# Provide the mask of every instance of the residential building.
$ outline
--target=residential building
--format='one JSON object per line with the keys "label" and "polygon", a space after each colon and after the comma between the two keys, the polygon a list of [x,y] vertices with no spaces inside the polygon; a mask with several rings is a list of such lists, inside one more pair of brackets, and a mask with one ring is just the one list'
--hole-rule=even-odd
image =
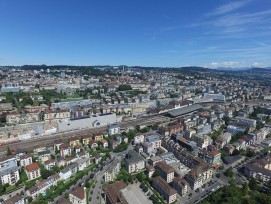
{"label": "residential building", "polygon": [[38,195],[44,193],[45,193],[47,189],[48,189],[52,186],[56,186],[58,182],[59,180],[60,182],[60,177],[58,173],[49,177],[45,180],[37,182],[34,186],[27,190],[26,193],[27,195],[32,197],[33,198],[40,196]]}
{"label": "residential building", "polygon": [[29,180],[32,180],[37,178],[41,176],[39,164],[35,162],[35,163],[30,164],[25,167],[25,171]]}
{"label": "residential building", "polygon": [[128,152],[128,157],[129,158],[125,159],[125,165],[128,172],[131,173],[142,171],[145,167],[145,162],[142,156],[138,154],[135,150],[132,150]]}
{"label": "residential building", "polygon": [[73,189],[69,195],[69,201],[73,204],[87,204],[87,200],[86,189],[85,187],[78,187],[80,188],[75,188],[74,191]]}
{"label": "residential building", "polygon": [[177,192],[178,194],[179,192],[179,195],[183,196],[187,194],[188,192],[189,187],[187,182],[185,181],[186,180],[180,177],[175,177],[173,180],[172,187],[173,185],[173,187]]}
{"label": "residential building", "polygon": [[252,161],[245,165],[245,167],[244,174],[249,177],[253,177],[258,180],[261,180],[266,182],[270,180],[271,178],[271,155],[267,155],[267,156],[261,159],[255,160]]}
{"label": "residential building", "polygon": [[113,181],[116,177],[117,173],[118,174],[120,170],[121,165],[120,167],[120,163],[116,158],[113,162],[112,161],[110,165],[107,169],[104,174],[104,178],[105,182]]}
{"label": "residential building", "polygon": [[214,165],[219,166],[221,163],[221,153],[217,150],[211,150],[205,149],[201,149],[200,151],[199,149],[198,156],[201,158],[206,161],[209,165],[214,166]]}
{"label": "residential building", "polygon": [[62,144],[59,146],[60,150],[60,155],[63,157],[70,156],[71,154],[71,148],[69,144]]}
{"label": "residential building", "polygon": [[192,190],[195,190],[202,186],[205,182],[212,178],[213,172],[213,171],[207,163],[202,163],[202,164],[195,168],[190,171],[185,177],[186,180]]}
{"label": "residential building", "polygon": [[71,148],[75,148],[74,147],[79,145],[80,147],[80,138],[78,137],[74,137],[69,139],[69,144]]}
{"label": "residential building", "polygon": [[51,153],[49,149],[43,151],[41,151],[37,153],[38,158],[43,162],[44,162],[50,159],[51,157]]}
{"label": "residential building", "polygon": [[22,195],[18,194],[2,202],[2,204],[25,204],[24,197]]}
{"label": "residential building", "polygon": [[57,165],[56,164],[56,161],[52,159],[50,159],[46,161],[45,160],[44,165],[47,170],[51,170],[53,166]]}
{"label": "residential building", "polygon": [[168,203],[172,203],[176,201],[177,197],[176,192],[176,190],[170,187],[168,183],[163,179],[159,176],[154,178],[153,177],[152,186],[153,188],[159,192],[162,196]]}
{"label": "residential building", "polygon": [[119,134],[120,132],[120,127],[121,126],[117,125],[113,124],[115,125],[110,125],[108,128],[108,134],[111,135]]}
{"label": "residential building", "polygon": [[78,164],[76,163],[72,163],[74,164],[71,164],[62,170],[61,170],[59,174],[61,179],[65,180],[66,179],[70,178],[72,174],[76,173],[78,170]]}
{"label": "residential building", "polygon": [[23,167],[24,167],[32,163],[33,163],[32,160],[32,156],[29,154],[25,154],[27,155],[23,155],[19,157],[20,162],[20,166]]}
{"label": "residential building", "polygon": [[20,178],[19,175],[19,170],[17,164],[16,158],[13,156],[8,156],[6,157],[0,158],[0,181],[2,184],[6,184],[13,185],[17,183],[15,182],[18,182]]}
{"label": "residential building", "polygon": [[167,183],[171,183],[173,181],[174,177],[174,169],[173,167],[168,165],[165,161],[161,161],[156,163],[155,168],[161,172],[161,176]]}
{"label": "residential building", "polygon": [[93,140],[95,141],[99,141],[103,140],[103,133],[101,132],[97,132],[99,133],[94,133],[93,136]]}
{"label": "residential building", "polygon": [[127,184],[122,181],[119,181],[112,184],[106,185],[108,186],[103,187],[103,192],[104,198],[107,204],[128,204],[128,203],[122,193],[121,190],[127,187]]}

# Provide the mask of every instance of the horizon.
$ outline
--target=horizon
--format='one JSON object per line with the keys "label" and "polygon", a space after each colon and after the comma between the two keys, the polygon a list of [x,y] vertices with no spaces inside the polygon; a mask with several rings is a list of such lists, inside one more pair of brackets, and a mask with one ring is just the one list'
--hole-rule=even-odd
{"label": "horizon", "polygon": [[50,65],[71,64],[68,66],[96,66],[90,64],[113,64],[110,66],[119,66],[115,64],[125,64],[129,66],[156,67],[187,67],[192,66],[203,67],[212,69],[223,68],[237,69],[258,67],[263,68],[271,67],[270,55],[271,51],[271,45],[269,39],[271,32],[271,2],[264,0],[250,0],[228,1],[223,0],[204,2],[200,1],[186,2],[180,2],[176,0],[167,3],[160,1],[146,1],[129,2],[122,0],[113,3],[109,1],[93,2],[84,1],[78,2],[70,0],[48,1],[38,1],[31,0],[24,2],[17,0],[12,1],[0,0],[0,25],[3,30],[0,34],[0,66],[22,66],[26,64],[46,64]]}

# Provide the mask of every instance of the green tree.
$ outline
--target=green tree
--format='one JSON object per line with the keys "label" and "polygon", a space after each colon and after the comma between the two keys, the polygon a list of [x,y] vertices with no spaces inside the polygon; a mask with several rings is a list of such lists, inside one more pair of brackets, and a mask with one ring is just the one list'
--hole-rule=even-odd
{"label": "green tree", "polygon": [[12,154],[12,153],[9,146],[7,149],[7,156],[13,155]]}
{"label": "green tree", "polygon": [[248,195],[249,187],[248,182],[245,182],[243,185],[243,192],[244,196],[247,196]]}
{"label": "green tree", "polygon": [[121,84],[120,86],[119,84],[118,91],[125,91],[132,90],[132,87],[129,85],[125,84]]}
{"label": "green tree", "polygon": [[253,191],[258,189],[258,186],[257,181],[253,176],[249,181],[249,186],[250,190],[252,190]]}

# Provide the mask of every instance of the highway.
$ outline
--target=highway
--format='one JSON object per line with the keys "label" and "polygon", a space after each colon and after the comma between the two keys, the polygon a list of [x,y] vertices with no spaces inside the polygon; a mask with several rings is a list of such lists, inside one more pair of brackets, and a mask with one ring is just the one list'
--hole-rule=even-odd
{"label": "highway", "polygon": [[[54,141],[54,140],[61,139],[65,142],[66,141],[73,136],[88,135],[93,134],[91,133],[106,131],[107,127],[106,126],[102,126],[102,127],[93,128],[77,130],[49,135],[37,137],[32,138],[28,140],[19,141],[15,143],[7,144],[2,144],[0,147],[0,151],[1,153],[6,152],[8,147],[13,150],[20,149],[31,150],[38,147],[52,145]],[[119,124],[121,128],[126,128],[130,126],[143,125],[151,125],[157,123],[161,123],[170,119],[166,117],[159,115],[155,115],[149,117],[136,119],[127,121],[121,122]]]}

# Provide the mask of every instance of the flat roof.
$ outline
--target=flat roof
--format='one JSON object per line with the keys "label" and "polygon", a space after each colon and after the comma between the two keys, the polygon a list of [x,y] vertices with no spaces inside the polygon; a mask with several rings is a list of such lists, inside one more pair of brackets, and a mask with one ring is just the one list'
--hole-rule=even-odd
{"label": "flat roof", "polygon": [[169,115],[173,117],[174,117],[186,114],[192,112],[193,112],[202,108],[204,107],[198,104],[193,104],[195,105],[192,105],[181,108],[169,111],[168,112]]}

